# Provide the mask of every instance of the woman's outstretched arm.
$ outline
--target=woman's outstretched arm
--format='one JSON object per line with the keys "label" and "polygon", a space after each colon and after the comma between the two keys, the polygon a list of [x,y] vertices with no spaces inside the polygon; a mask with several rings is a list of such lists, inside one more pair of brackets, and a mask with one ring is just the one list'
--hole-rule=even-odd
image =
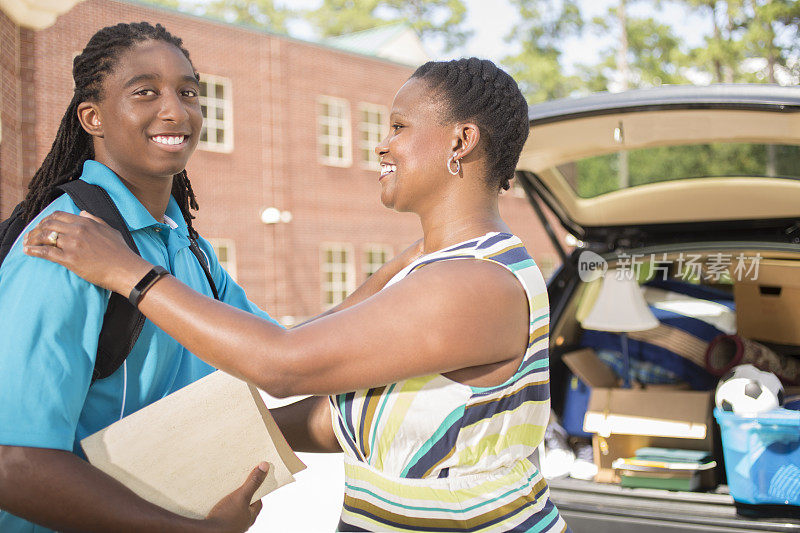
{"label": "woman's outstretched arm", "polygon": [[306,321],[306,323],[342,310],[352,306],[364,300],[380,291],[394,276],[411,263],[422,255],[423,251],[422,245],[424,240],[420,239],[396,256],[384,264],[361,285],[342,302],[329,310]]}
{"label": "woman's outstretched arm", "polygon": [[[528,343],[528,303],[521,285],[512,274],[497,264],[475,260],[436,262],[356,305],[289,331],[198,293],[171,276],[164,277],[147,292],[139,305],[141,312],[192,352],[216,367],[248,380],[276,397],[304,394],[330,394],[377,386],[415,376],[438,373],[518,359]],[[26,237],[26,253],[62,264],[91,282],[127,296],[151,265],[128,250],[117,231],[90,219],[59,212],[46,218]],[[52,231],[59,232],[57,248],[47,244]]]}

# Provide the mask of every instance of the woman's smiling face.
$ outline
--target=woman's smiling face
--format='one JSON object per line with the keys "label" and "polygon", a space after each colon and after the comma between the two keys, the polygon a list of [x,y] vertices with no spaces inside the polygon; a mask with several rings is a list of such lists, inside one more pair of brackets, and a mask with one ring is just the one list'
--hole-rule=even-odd
{"label": "woman's smiling face", "polygon": [[395,96],[390,117],[390,132],[376,148],[381,164],[379,179],[382,187],[381,200],[384,205],[399,211],[418,211],[425,208],[425,200],[447,177],[446,162],[452,154],[453,128],[442,124],[445,110],[439,98],[434,95],[425,81],[417,78],[411,78],[403,85]]}
{"label": "woman's smiling face", "polygon": [[95,121],[100,134],[89,132],[95,135],[96,158],[126,180],[169,178],[184,169],[196,146],[202,125],[202,117],[199,101],[199,87],[192,65],[177,47],[163,41],[149,40],[136,45],[122,53],[116,65],[103,81],[101,100],[95,103],[96,113],[85,118],[90,124]]}

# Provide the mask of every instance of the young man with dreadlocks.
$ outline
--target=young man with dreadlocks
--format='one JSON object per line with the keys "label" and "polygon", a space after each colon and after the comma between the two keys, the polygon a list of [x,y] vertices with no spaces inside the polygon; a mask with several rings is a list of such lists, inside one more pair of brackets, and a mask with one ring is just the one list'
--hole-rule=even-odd
{"label": "young man with dreadlocks", "polygon": [[[187,520],[150,504],[81,459],[80,439],[214,371],[148,320],[123,366],[109,377],[91,382],[99,337],[109,293],[54,264],[24,255],[19,238],[0,268],[0,460],[0,529],[3,533],[57,530],[102,531],[246,531],[260,511],[260,501],[250,507],[250,498],[265,476],[266,464],[256,467],[240,489],[222,501],[206,521]],[[243,291],[220,266],[209,243],[197,237],[189,210],[198,208],[184,167],[196,146],[202,125],[198,78],[181,41],[159,25],[132,23],[103,28],[95,34],[73,64],[75,90],[50,151],[33,178],[23,204],[24,222],[35,222],[56,210],[80,213],[73,201],[55,187],[77,178],[104,188],[117,206],[142,256],[202,293],[211,295],[210,285],[197,258],[189,251],[190,235],[199,242],[222,302],[270,319],[247,300]]]}
{"label": "young man with dreadlocks", "polygon": [[[244,531],[252,524],[261,508],[260,502],[250,505],[251,496],[265,478],[266,463],[258,466],[239,489],[221,501],[204,521],[188,520],[153,506],[84,461],[79,442],[84,437],[214,371],[148,320],[120,369],[103,379],[92,380],[101,328],[110,292],[88,283],[62,267],[23,254],[21,237],[12,247],[0,268],[0,451],[0,533],[50,531]],[[55,211],[77,214],[81,211],[58,186],[77,179],[103,187],[119,210],[142,257],[208,297],[213,292],[198,258],[190,251],[190,237],[199,243],[220,301],[272,322],[268,315],[250,303],[242,290],[221,267],[210,245],[193,230],[190,210],[198,207],[184,167],[196,146],[202,125],[198,78],[181,40],[161,27],[142,22],[105,27],[96,33],[73,63],[74,95],[63,118],[52,147],[32,181],[22,205],[22,218],[31,227]],[[349,307],[371,295],[420,252],[419,241],[390,261],[331,312]],[[275,410],[284,431],[303,431],[297,424],[287,427],[286,421],[296,419],[294,407]],[[50,234],[51,243],[59,243],[57,234]]]}

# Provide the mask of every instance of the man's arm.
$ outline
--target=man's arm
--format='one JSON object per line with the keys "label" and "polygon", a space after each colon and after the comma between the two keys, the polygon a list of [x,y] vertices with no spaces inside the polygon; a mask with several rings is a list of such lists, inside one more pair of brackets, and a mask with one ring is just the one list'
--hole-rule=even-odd
{"label": "man's arm", "polygon": [[244,531],[252,524],[261,508],[260,501],[250,507],[250,499],[265,478],[266,471],[255,469],[242,486],[227,498],[223,507],[218,506],[206,520],[189,519],[172,513],[144,500],[120,483],[69,452],[61,450],[11,446],[0,446],[0,508],[20,517],[58,531],[105,532],[110,531],[179,532]]}

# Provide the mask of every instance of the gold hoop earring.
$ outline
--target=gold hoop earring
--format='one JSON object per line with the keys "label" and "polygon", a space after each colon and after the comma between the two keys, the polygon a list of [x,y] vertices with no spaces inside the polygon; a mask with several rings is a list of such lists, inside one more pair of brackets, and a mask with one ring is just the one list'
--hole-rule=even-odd
{"label": "gold hoop earring", "polygon": [[[454,176],[459,174],[461,169],[460,168],[460,160],[456,159],[455,160],[456,154],[453,154],[447,161],[446,165],[449,173]],[[456,166],[453,172],[451,164],[455,161]]]}

